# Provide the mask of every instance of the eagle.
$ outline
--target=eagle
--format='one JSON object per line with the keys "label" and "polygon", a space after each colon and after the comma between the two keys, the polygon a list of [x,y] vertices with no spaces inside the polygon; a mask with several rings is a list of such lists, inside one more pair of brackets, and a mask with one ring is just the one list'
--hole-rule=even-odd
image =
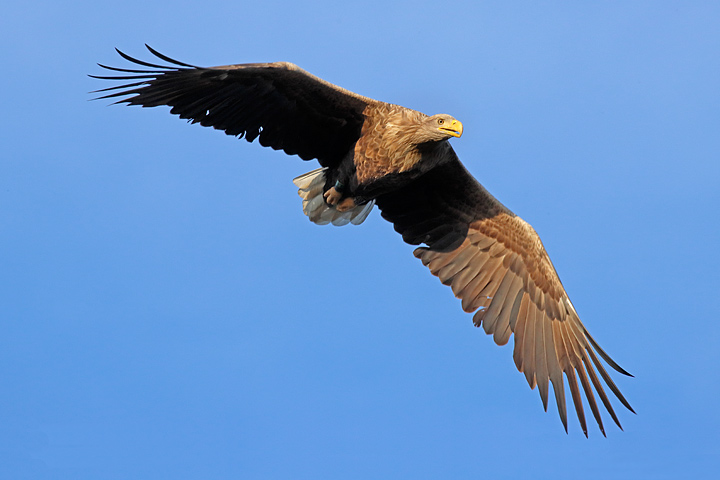
{"label": "eagle", "polygon": [[547,411],[550,382],[564,430],[568,431],[565,379],[584,435],[588,435],[582,393],[602,434],[606,436],[596,394],[618,428],[623,429],[604,388],[603,382],[628,411],[635,413],[597,356],[616,371],[629,376],[596,342],[580,320],[535,229],[492,196],[462,165],[448,140],[463,135],[463,123],[447,114],[427,115],[411,109],[365,97],[325,81],[288,62],[238,64],[205,68],[177,61],[145,45],[157,63],[146,62],[116,50],[134,68],[121,68],[97,64],[120,75],[89,75],[94,78],[122,82],[111,87],[94,91],[97,99],[116,99],[115,103],[146,107],[169,106],[171,114],[246,140],[308,160],[316,159],[321,167],[293,180],[303,201],[303,211],[315,224],[362,224],[375,205],[407,244],[419,246],[412,253],[461,300],[462,309],[499,345],[505,345],[514,333],[513,359],[518,370],[523,373],[531,389],[538,388],[543,407]]}

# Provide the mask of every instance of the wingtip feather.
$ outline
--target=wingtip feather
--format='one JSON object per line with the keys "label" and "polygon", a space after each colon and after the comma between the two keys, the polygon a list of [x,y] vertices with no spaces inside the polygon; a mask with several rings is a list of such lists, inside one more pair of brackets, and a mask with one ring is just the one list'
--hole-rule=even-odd
{"label": "wingtip feather", "polygon": [[595,340],[583,326],[584,333],[594,348],[603,359],[615,370],[622,374],[630,377],[634,377],[634,376],[618,365],[598,344]]}

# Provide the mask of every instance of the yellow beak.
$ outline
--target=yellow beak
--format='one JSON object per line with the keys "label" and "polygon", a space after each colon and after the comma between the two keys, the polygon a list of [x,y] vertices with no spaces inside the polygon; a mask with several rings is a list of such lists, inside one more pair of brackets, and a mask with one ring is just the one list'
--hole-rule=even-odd
{"label": "yellow beak", "polygon": [[461,122],[457,120],[452,120],[450,125],[439,127],[439,131],[440,130],[449,135],[455,137],[460,137],[463,132],[463,126]]}

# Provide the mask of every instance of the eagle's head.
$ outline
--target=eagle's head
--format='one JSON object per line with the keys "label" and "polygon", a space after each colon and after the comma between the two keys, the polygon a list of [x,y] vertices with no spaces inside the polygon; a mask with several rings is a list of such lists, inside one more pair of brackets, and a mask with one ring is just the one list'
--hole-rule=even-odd
{"label": "eagle's head", "polygon": [[446,114],[438,114],[426,118],[423,123],[421,128],[423,135],[427,137],[429,141],[438,141],[445,140],[451,137],[460,137],[463,132],[463,127],[462,123],[451,116]]}

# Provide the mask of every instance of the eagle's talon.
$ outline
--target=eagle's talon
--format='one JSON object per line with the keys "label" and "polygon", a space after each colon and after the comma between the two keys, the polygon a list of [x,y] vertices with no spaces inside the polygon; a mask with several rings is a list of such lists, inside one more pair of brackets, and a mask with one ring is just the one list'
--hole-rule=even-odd
{"label": "eagle's talon", "polygon": [[324,193],[324,197],[327,204],[332,206],[337,205],[342,197],[342,194],[334,187],[332,187]]}
{"label": "eagle's talon", "polygon": [[340,212],[345,212],[349,210],[350,210],[356,206],[355,200],[353,198],[349,197],[343,200],[336,205],[336,209]]}

